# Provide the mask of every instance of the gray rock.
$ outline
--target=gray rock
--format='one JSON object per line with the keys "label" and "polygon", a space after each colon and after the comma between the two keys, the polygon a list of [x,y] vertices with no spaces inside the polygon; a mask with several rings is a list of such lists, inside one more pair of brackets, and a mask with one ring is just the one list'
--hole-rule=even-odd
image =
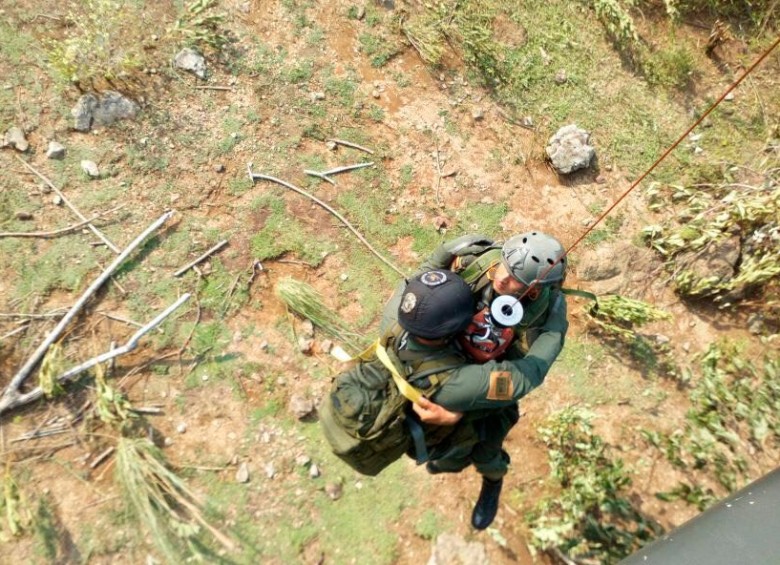
{"label": "gray rock", "polygon": [[48,159],[59,160],[65,159],[66,152],[66,148],[61,144],[55,141],[50,141],[48,147],[46,155]]}
{"label": "gray rock", "polygon": [[82,170],[91,178],[98,178],[100,175],[99,170],[97,164],[92,161],[88,160],[81,160],[81,166]]}
{"label": "gray rock", "polygon": [[295,462],[298,466],[302,466],[304,467],[310,464],[311,462],[311,458],[307,455],[303,454],[296,457]]}
{"label": "gray rock", "polygon": [[302,420],[311,414],[314,410],[314,401],[297,394],[293,394],[289,403],[289,410],[298,420]]}
{"label": "gray rock", "polygon": [[90,130],[94,125],[107,126],[121,119],[130,119],[135,117],[139,110],[138,104],[117,92],[107,91],[99,98],[93,94],[86,94],[80,97],[76,105],[71,111],[74,121],[74,129],[85,132]]}
{"label": "gray rock", "polygon": [[472,112],[472,118],[475,122],[478,121],[482,121],[484,118],[484,111],[480,108],[475,108]]}
{"label": "gray rock", "polygon": [[595,149],[588,144],[590,133],[579,128],[574,123],[561,128],[550,139],[546,148],[546,152],[553,166],[559,174],[567,174],[590,166],[595,156]]}
{"label": "gray rock", "polygon": [[21,152],[26,152],[29,147],[29,144],[22,129],[16,126],[9,128],[5,134],[4,142],[4,146],[10,146]]}
{"label": "gray rock", "polygon": [[301,335],[305,337],[310,338],[314,337],[314,325],[310,319],[304,319],[301,325]]}
{"label": "gray rock", "polygon": [[276,476],[276,471],[274,463],[272,461],[265,464],[264,468],[267,478],[272,479]]}
{"label": "gray rock", "polygon": [[562,69],[556,73],[554,80],[557,84],[561,85],[566,83],[568,80],[568,76],[566,70]]}
{"label": "gray rock", "polygon": [[312,463],[309,469],[309,476],[312,478],[318,478],[321,474],[319,469],[317,465]]}
{"label": "gray rock", "polygon": [[476,541],[470,542],[457,535],[444,533],[438,536],[434,543],[432,553],[426,565],[488,565],[489,562],[484,544]]}
{"label": "gray rock", "polygon": [[206,79],[206,65],[204,57],[197,51],[191,48],[184,48],[175,56],[173,62],[175,67],[191,72],[202,79]]}
{"label": "gray rock", "polygon": [[304,336],[298,336],[298,347],[300,352],[306,355],[310,355],[312,353],[314,342],[313,338],[308,337]]}

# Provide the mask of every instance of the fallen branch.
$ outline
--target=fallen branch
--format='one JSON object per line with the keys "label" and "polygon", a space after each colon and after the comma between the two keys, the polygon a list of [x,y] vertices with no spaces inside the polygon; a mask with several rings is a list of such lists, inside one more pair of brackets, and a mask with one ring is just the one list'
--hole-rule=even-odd
{"label": "fallen branch", "polygon": [[330,183],[334,185],[336,184],[335,182],[324,174],[316,171],[310,170],[304,170],[304,173],[313,176],[317,177]]}
{"label": "fallen branch", "polygon": [[235,90],[234,89],[233,87],[225,86],[208,86],[202,85],[204,86],[197,86],[193,87],[196,89],[205,90],[231,91]]}
{"label": "fallen branch", "polygon": [[67,207],[88,226],[95,235],[99,238],[113,251],[118,254],[120,251],[105,235],[92,224],[87,222],[87,220],[84,216],[65,196],[52,182],[19,156],[15,155],[16,158],[28,169],[42,180],[60,197]]}
{"label": "fallen branch", "polygon": [[[124,345],[118,348],[113,348],[109,351],[97,356],[74,367],[56,377],[56,381],[61,385],[69,382],[76,376],[95,366],[132,351],[136,348],[141,337],[158,326],[179,307],[192,296],[188,293],[182,296],[145,326],[137,331]],[[9,386],[0,399],[0,414],[11,409],[31,402],[43,396],[43,390],[39,386],[24,394],[20,394],[17,389],[13,389]]]}
{"label": "fallen branch", "polygon": [[328,141],[335,143],[339,145],[350,147],[365,152],[369,154],[374,154],[373,150],[363,147],[354,143],[338,139],[328,139]]}
{"label": "fallen branch", "polygon": [[105,215],[118,210],[125,206],[123,205],[104,212],[93,215],[92,217],[81,222],[58,230],[45,232],[0,232],[0,238],[10,237],[23,238],[39,238],[48,239],[57,237],[74,231],[83,227],[103,215]]}
{"label": "fallen branch", "polygon": [[253,173],[251,169],[251,163],[248,163],[247,169],[251,181],[260,180],[265,180],[279,184],[288,188],[300,194],[318,204],[337,218],[377,257],[388,266],[403,277],[407,276],[404,273],[378,252],[373,247],[344,217],[331,207],[321,200],[297,187],[285,181],[270,176]]}
{"label": "fallen branch", "polygon": [[374,162],[367,162],[353,165],[338,167],[321,173],[322,175],[327,176],[341,173],[363,168],[369,167],[374,165]]}
{"label": "fallen branch", "polygon": [[87,301],[111,275],[147,237],[172,216],[173,210],[164,214],[135,239],[90,286],[46,338],[8,384],[0,399],[0,408],[12,400],[14,396],[18,396],[18,389],[32,370],[41,360],[52,343],[56,341],[66,326],[78,313]]}
{"label": "fallen branch", "polygon": [[27,329],[29,325],[29,321],[24,321],[20,326],[15,329],[10,331],[4,335],[0,336],[0,342]]}
{"label": "fallen branch", "polygon": [[193,261],[180,269],[174,273],[174,277],[179,277],[187,271],[195,266],[223,247],[228,243],[228,240],[223,240],[217,244]]}
{"label": "fallen branch", "polygon": [[110,446],[96,457],[89,465],[90,469],[94,469],[98,466],[115,450],[115,446]]}

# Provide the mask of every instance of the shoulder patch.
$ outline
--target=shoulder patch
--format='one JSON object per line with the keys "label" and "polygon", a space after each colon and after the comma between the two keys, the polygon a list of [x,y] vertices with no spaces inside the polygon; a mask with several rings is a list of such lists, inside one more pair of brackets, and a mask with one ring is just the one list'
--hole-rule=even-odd
{"label": "shoulder patch", "polygon": [[500,401],[511,400],[513,397],[513,383],[510,372],[504,371],[495,371],[490,374],[489,388],[486,399],[491,400],[502,400]]}

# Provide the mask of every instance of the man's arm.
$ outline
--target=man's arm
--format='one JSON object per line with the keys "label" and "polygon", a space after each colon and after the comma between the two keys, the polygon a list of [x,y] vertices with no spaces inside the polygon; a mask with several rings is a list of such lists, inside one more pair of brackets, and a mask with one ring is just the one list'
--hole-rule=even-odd
{"label": "man's arm", "polygon": [[561,294],[553,304],[541,334],[535,341],[524,358],[498,362],[491,361],[481,365],[476,364],[466,365],[454,370],[450,376],[432,398],[434,402],[451,411],[468,411],[495,408],[510,405],[541,385],[548,371],[562,349],[564,338],[568,328],[565,298]]}
{"label": "man's arm", "polygon": [[420,418],[423,423],[436,425],[447,426],[456,424],[463,416],[463,412],[452,412],[439,405],[434,403],[423,396],[418,403],[414,403],[412,407],[414,411]]}
{"label": "man's arm", "polygon": [[436,269],[450,269],[454,259],[459,256],[481,253],[487,247],[493,244],[493,240],[482,234],[468,234],[445,243],[436,248],[433,252],[423,263],[420,268],[421,271]]}

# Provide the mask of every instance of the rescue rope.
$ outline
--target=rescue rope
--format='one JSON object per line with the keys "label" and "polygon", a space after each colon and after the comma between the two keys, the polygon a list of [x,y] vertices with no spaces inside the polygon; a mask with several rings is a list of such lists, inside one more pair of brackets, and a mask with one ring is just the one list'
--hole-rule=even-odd
{"label": "rescue rope", "polygon": [[[768,49],[736,80],[732,83],[714,103],[669,147],[663,153],[648,169],[635,180],[627,190],[623,193],[586,229],[578,239],[539,276],[536,280],[544,280],[547,274],[575,248],[583,241],[586,236],[610,214],[612,210],[626,198],[661,162],[716,108],[757,66],[763,62],[780,43],[780,35]],[[535,280],[524,292],[519,298],[523,299],[535,285]]]}

